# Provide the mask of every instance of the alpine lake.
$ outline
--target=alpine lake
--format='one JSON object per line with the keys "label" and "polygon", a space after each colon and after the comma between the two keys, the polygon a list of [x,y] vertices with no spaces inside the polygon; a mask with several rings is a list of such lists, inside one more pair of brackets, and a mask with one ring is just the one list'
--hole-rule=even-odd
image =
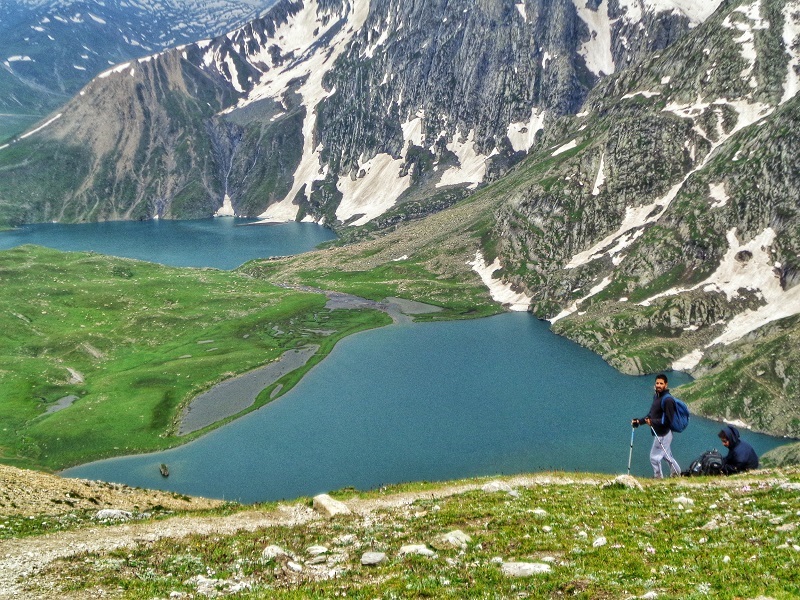
{"label": "alpine lake", "polygon": [[[615,474],[626,473],[633,439],[632,475],[650,476],[648,456],[653,437],[645,427],[632,430],[629,419],[646,415],[652,398],[653,376],[635,377],[620,374],[591,352],[550,332],[549,325],[526,313],[508,313],[478,320],[425,323],[402,319],[390,326],[353,335],[342,341],[290,391],[267,405],[182,446],[163,452],[115,458],[81,465],[61,472],[63,476],[108,481],[247,503],[308,496],[342,488],[371,489],[389,483],[442,480],[543,471],[582,471]],[[304,252],[335,236],[328,230],[313,224],[297,223],[263,226],[241,219],[221,218],[193,221],[116,222],[79,225],[42,224],[0,233],[0,250],[28,243],[69,251],[82,250],[151,261],[174,266],[232,269],[251,259]],[[673,453],[683,468],[708,448],[723,450],[717,436],[721,424],[692,415],[688,429],[674,437]],[[246,385],[230,385],[217,394],[213,403],[247,404],[256,377]],[[787,441],[743,430],[743,437],[761,454]],[[691,380],[685,373],[669,373],[671,388]],[[168,465],[169,477],[160,475],[161,464]]]}

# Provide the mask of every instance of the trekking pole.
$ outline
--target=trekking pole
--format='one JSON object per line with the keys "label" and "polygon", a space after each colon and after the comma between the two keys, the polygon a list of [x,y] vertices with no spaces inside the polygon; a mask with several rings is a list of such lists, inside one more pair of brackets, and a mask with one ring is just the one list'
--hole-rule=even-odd
{"label": "trekking pole", "polygon": [[651,430],[667,458],[667,462],[669,463],[671,472],[675,473],[678,477],[680,474],[675,468],[673,464],[669,459],[674,460],[670,452],[668,452],[661,441],[660,437],[657,434],[651,424],[650,426]]}
{"label": "trekking pole", "polygon": [[634,441],[635,427],[631,426],[632,431],[631,434],[630,447],[628,463],[627,470],[627,474],[630,475],[631,467],[632,454]]}

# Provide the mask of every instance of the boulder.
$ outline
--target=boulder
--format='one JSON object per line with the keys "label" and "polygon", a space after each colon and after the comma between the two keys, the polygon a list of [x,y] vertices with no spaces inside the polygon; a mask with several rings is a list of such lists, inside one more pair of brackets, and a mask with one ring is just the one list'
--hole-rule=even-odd
{"label": "boulder", "polygon": [[435,556],[435,552],[426,546],[421,544],[415,545],[406,545],[402,546],[398,552],[399,555],[414,554],[431,557]]}
{"label": "boulder", "polygon": [[471,542],[471,537],[460,530],[456,530],[437,536],[431,544],[435,548],[441,550],[448,548],[455,548],[466,549],[469,542]]}
{"label": "boulder", "polygon": [[262,552],[262,558],[269,560],[275,559],[280,556],[288,556],[287,552],[279,546],[275,545],[270,545],[265,548]]}
{"label": "boulder", "polygon": [[382,552],[377,552],[371,551],[363,554],[361,558],[361,564],[365,566],[374,566],[382,563],[387,560],[387,555]]}
{"label": "boulder", "polygon": [[318,512],[330,518],[339,515],[346,515],[351,514],[350,509],[342,502],[336,500],[325,494],[321,494],[313,497],[313,509]]}

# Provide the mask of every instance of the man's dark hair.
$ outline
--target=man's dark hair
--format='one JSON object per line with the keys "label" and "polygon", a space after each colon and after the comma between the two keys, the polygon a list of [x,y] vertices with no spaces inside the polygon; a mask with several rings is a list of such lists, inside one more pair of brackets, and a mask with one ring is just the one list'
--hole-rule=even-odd
{"label": "man's dark hair", "polygon": [[660,374],[658,374],[655,379],[658,380],[662,380],[666,383],[668,383],[668,379],[666,375],[662,373]]}

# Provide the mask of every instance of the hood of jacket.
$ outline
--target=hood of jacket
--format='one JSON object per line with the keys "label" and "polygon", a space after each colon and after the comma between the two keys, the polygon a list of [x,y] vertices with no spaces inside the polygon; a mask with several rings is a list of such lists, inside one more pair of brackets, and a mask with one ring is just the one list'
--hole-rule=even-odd
{"label": "hood of jacket", "polygon": [[739,431],[734,425],[728,425],[720,431],[719,435],[724,435],[730,442],[730,447],[733,447],[737,445],[740,439],[740,435]]}

